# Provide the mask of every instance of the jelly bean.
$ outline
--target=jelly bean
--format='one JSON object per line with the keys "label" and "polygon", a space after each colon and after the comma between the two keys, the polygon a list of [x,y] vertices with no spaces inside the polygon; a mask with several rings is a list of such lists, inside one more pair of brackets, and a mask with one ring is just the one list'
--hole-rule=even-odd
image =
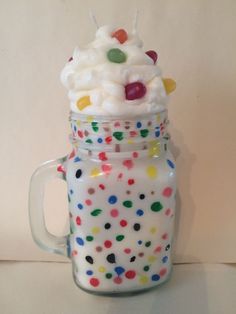
{"label": "jelly bean", "polygon": [[140,82],[135,82],[128,84],[125,87],[125,92],[127,101],[128,100],[133,100],[143,98],[146,93],[146,88],[144,84]]}
{"label": "jelly bean", "polygon": [[110,49],[107,53],[107,56],[108,60],[114,63],[123,63],[125,62],[127,58],[125,53],[119,49],[117,48],[112,48],[114,49]]}
{"label": "jelly bean", "polygon": [[167,78],[166,79],[162,79],[165,89],[167,94],[169,94],[175,90],[176,88],[176,83],[173,79]]}
{"label": "jelly bean", "polygon": [[153,50],[150,50],[145,52],[147,56],[148,55],[153,61],[155,65],[156,63],[158,58],[158,54]]}
{"label": "jelly bean", "polygon": [[127,42],[128,36],[127,32],[123,29],[120,29],[116,30],[116,31],[112,33],[112,38],[116,38],[122,45],[126,40]]}
{"label": "jelly bean", "polygon": [[77,108],[81,111],[86,108],[86,107],[91,105],[90,97],[88,96],[83,96],[85,97],[81,97],[80,100],[79,98],[76,104]]}

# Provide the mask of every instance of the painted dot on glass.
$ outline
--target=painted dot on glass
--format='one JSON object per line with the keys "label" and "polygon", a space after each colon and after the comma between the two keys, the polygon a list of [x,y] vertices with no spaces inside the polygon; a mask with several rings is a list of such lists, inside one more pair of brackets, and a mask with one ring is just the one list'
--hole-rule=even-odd
{"label": "painted dot on glass", "polygon": [[120,284],[121,284],[123,280],[122,279],[122,278],[118,276],[119,277],[115,277],[113,281],[115,282],[113,283]]}
{"label": "painted dot on glass", "polygon": [[82,174],[82,170],[80,169],[77,170],[75,175],[78,180],[80,178]]}
{"label": "painted dot on glass", "polygon": [[168,238],[168,233],[164,233],[162,236],[162,238],[163,240],[167,240]]}
{"label": "painted dot on glass", "polygon": [[80,209],[83,209],[83,205],[80,203],[76,206]]}
{"label": "painted dot on glass", "polygon": [[128,279],[134,279],[136,275],[136,272],[133,270],[129,270],[125,273],[125,277]]}
{"label": "painted dot on glass", "polygon": [[104,245],[106,248],[110,248],[112,246],[112,242],[110,240],[106,240],[104,243]]}
{"label": "painted dot on glass", "polygon": [[79,244],[77,245],[83,246],[84,245],[84,241],[81,237],[77,237],[76,240],[76,242]]}
{"label": "painted dot on glass", "polygon": [[92,206],[92,201],[90,199],[86,199],[85,201],[86,205],[90,206],[91,204]]}
{"label": "painted dot on glass", "polygon": [[93,194],[95,193],[95,189],[93,188],[89,188],[88,190],[88,194],[92,195]]}
{"label": "painted dot on glass", "polygon": [[146,247],[150,247],[151,245],[151,241],[147,241],[145,244]]}
{"label": "painted dot on glass", "polygon": [[94,261],[92,257],[88,255],[85,257],[85,258],[88,263],[93,264]]}
{"label": "painted dot on glass", "polygon": [[139,223],[135,223],[133,226],[133,228],[135,231],[139,231],[141,229],[141,225]]}
{"label": "painted dot on glass", "polygon": [[139,197],[141,200],[145,199],[145,194],[140,194]]}
{"label": "painted dot on glass", "polygon": [[119,266],[118,267],[114,267],[116,268],[114,269],[118,276],[125,272],[125,269],[123,267]]}
{"label": "painted dot on glass", "polygon": [[158,274],[154,274],[154,276],[153,274],[151,278],[152,280],[153,281],[159,281],[160,280],[160,276]]}
{"label": "painted dot on glass", "polygon": [[107,256],[106,258],[108,262],[112,264],[112,263],[116,263],[116,258],[114,253],[112,253],[108,255]]}
{"label": "painted dot on glass", "polygon": [[127,200],[123,202],[123,206],[127,208],[131,208],[133,205],[132,201],[128,200]]}
{"label": "painted dot on glass", "polygon": [[108,279],[111,279],[112,277],[112,273],[106,273],[105,277]]}
{"label": "painted dot on glass", "polygon": [[146,266],[144,266],[143,270],[147,272],[147,270],[148,272],[150,268],[147,264]]}
{"label": "painted dot on glass", "polygon": [[116,239],[119,243],[121,241],[126,237],[124,235],[118,235],[117,234]]}
{"label": "painted dot on glass", "polygon": [[115,195],[111,195],[110,197],[109,195],[108,202],[111,204],[115,204],[117,201],[117,197]]}
{"label": "painted dot on glass", "polygon": [[93,241],[94,237],[89,235],[90,236],[86,236],[86,240],[89,242]]}
{"label": "painted dot on glass", "polygon": [[141,251],[138,255],[139,257],[143,257],[144,255],[143,251],[142,253]]}
{"label": "painted dot on glass", "polygon": [[120,225],[123,227],[126,227],[127,225],[127,221],[123,219],[120,221]]}
{"label": "painted dot on glass", "polygon": [[96,252],[102,252],[103,248],[100,246],[98,246],[95,248]]}
{"label": "painted dot on glass", "polygon": [[97,141],[98,143],[102,143],[103,141],[103,139],[102,138],[98,138]]}
{"label": "painted dot on glass", "polygon": [[76,218],[76,223],[77,225],[81,225],[81,219],[78,215]]}
{"label": "painted dot on glass", "polygon": [[102,190],[105,190],[105,185],[103,184],[99,184],[99,188]]}
{"label": "painted dot on glass", "polygon": [[167,269],[166,268],[162,268],[159,273],[159,274],[161,277],[165,275],[167,273]]}
{"label": "painted dot on glass", "polygon": [[165,251],[168,251],[170,248],[170,244],[169,244],[165,247]]}
{"label": "painted dot on glass", "polygon": [[131,179],[128,180],[128,185],[133,185],[135,182],[135,180],[131,178]]}
{"label": "painted dot on glass", "polygon": [[162,262],[165,263],[168,261],[168,256],[165,256],[162,258]]}
{"label": "painted dot on glass", "polygon": [[109,223],[105,223],[104,228],[107,230],[111,228],[111,224]]}
{"label": "painted dot on glass", "polygon": [[151,208],[152,211],[154,212],[158,212],[162,210],[163,208],[163,206],[159,201],[157,202],[152,203]]}
{"label": "painted dot on glass", "polygon": [[90,276],[93,275],[93,271],[92,270],[88,270],[87,269],[86,274]]}
{"label": "painted dot on glass", "polygon": [[139,217],[143,216],[144,212],[142,209],[138,209],[136,212],[137,216],[141,216]]}
{"label": "painted dot on glass", "polygon": [[137,244],[138,243],[140,246],[142,244],[142,240],[138,240]]}
{"label": "painted dot on glass", "polygon": [[90,280],[90,284],[94,287],[95,287],[99,286],[100,282],[99,279],[95,278],[91,278]]}
{"label": "painted dot on glass", "polygon": [[125,248],[124,251],[126,254],[130,254],[131,253],[131,249],[129,248]]}
{"label": "painted dot on glass", "polygon": [[127,195],[130,195],[131,193],[130,189],[129,191],[128,189],[126,192]]}
{"label": "painted dot on glass", "polygon": [[131,263],[135,261],[136,260],[136,256],[132,256],[130,259],[130,261]]}
{"label": "painted dot on glass", "polygon": [[137,129],[138,128],[141,128],[142,126],[142,124],[139,120],[136,124]]}
{"label": "painted dot on glass", "polygon": [[173,191],[172,189],[173,188],[167,187],[163,190],[162,195],[166,197],[170,197],[171,196]]}
{"label": "painted dot on glass", "polygon": [[110,215],[114,218],[118,216],[119,215],[119,211],[117,209],[113,209],[110,211]]}
{"label": "painted dot on glass", "polygon": [[167,162],[168,166],[172,168],[173,170],[175,167],[175,165],[171,160],[167,159]]}

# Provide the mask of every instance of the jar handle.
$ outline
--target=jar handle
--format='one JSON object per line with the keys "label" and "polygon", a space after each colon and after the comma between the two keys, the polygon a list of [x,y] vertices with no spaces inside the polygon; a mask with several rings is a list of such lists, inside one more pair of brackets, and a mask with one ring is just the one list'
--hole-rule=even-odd
{"label": "jar handle", "polygon": [[59,237],[51,234],[48,231],[45,224],[45,220],[43,208],[45,183],[50,179],[59,178],[65,180],[65,174],[59,170],[61,166],[66,159],[66,157],[46,162],[39,166],[33,174],[31,178],[30,184],[29,197],[29,217],[31,230],[33,238],[37,245],[41,248],[49,252],[58,254],[63,255],[69,257],[68,247],[69,235]]}

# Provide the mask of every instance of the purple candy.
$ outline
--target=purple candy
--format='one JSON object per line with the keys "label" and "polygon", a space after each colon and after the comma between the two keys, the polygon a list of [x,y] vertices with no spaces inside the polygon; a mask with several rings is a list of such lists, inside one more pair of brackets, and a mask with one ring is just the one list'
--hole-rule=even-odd
{"label": "purple candy", "polygon": [[156,63],[158,58],[158,54],[153,50],[150,50],[145,52],[153,61],[155,65]]}
{"label": "purple candy", "polygon": [[128,84],[125,87],[125,92],[127,101],[128,100],[133,100],[143,98],[146,93],[146,88],[144,84],[140,82],[135,82]]}

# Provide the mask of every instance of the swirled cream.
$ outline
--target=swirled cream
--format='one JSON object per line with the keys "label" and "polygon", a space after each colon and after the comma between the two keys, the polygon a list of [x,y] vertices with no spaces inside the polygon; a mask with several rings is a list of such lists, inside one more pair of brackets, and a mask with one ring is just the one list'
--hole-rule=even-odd
{"label": "swirled cream", "polygon": [[71,111],[77,113],[85,114],[117,116],[133,116],[162,111],[165,107],[168,99],[168,93],[174,89],[174,80],[162,80],[160,67],[155,64],[155,60],[142,50],[142,43],[136,33],[128,34],[123,30],[116,31],[113,27],[107,26],[103,26],[97,30],[95,40],[85,47],[76,48],[71,59],[65,66],[61,74],[61,80],[64,86],[68,89]]}

